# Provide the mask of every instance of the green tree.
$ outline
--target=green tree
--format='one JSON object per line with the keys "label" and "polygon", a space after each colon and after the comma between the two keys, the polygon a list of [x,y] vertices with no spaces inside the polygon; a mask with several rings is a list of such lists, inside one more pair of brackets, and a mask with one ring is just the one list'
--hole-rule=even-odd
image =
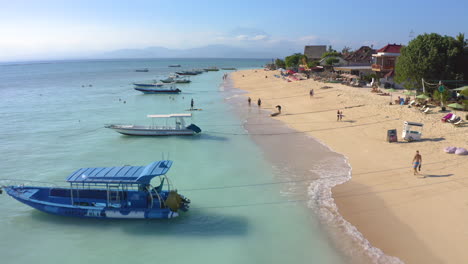
{"label": "green tree", "polygon": [[306,55],[304,55],[300,53],[295,53],[295,54],[288,56],[285,59],[285,63],[287,67],[296,67],[300,64],[302,63],[302,58]]}
{"label": "green tree", "polygon": [[325,60],[326,65],[332,66],[334,64],[339,62],[339,59],[335,57],[330,57]]}
{"label": "green tree", "polygon": [[441,106],[445,106],[450,95],[450,93],[447,89],[443,92],[439,92],[438,88],[437,90],[436,88],[433,93],[433,97],[434,99],[439,101],[441,105]]}
{"label": "green tree", "polygon": [[275,62],[276,67],[279,68],[286,68],[286,64],[284,60],[278,59],[276,59]]}
{"label": "green tree", "polygon": [[328,52],[323,53],[321,58],[324,58],[329,56],[336,57],[341,57],[342,55],[342,54],[336,51],[332,51],[330,52],[326,51]]}
{"label": "green tree", "polygon": [[457,72],[456,63],[462,54],[459,47],[459,43],[452,37],[448,36],[442,36],[435,33],[418,35],[416,38],[409,42],[408,46],[402,48],[400,57],[398,58],[395,70],[396,74],[395,80],[407,87],[421,87],[421,78],[428,80],[445,80],[454,79],[461,72]]}

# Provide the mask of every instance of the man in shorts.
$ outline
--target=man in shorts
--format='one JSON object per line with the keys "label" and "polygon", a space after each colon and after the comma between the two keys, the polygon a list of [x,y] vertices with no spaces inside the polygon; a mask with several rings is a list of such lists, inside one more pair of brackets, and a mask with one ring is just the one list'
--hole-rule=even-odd
{"label": "man in shorts", "polygon": [[419,153],[419,151],[416,151],[416,153],[413,159],[413,163],[414,175],[418,175],[419,174],[418,171],[418,166],[420,171],[422,161],[422,157]]}

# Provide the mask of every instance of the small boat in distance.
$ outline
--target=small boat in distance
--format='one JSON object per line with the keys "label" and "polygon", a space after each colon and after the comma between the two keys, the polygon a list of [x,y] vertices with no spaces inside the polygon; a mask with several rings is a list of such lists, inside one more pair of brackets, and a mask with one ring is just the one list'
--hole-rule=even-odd
{"label": "small boat in distance", "polygon": [[149,71],[148,68],[145,68],[141,69],[136,69],[135,72],[148,72]]}
{"label": "small boat in distance", "polygon": [[178,75],[197,75],[200,73],[196,71],[180,71],[175,73]]}
{"label": "small boat in distance", "polygon": [[161,79],[160,81],[164,83],[188,83],[192,82],[188,79],[183,78],[179,78],[176,76],[171,76],[165,79]]}
{"label": "small boat in distance", "polygon": [[179,64],[172,64],[167,67],[181,67],[181,65]]}
{"label": "small boat in distance", "polygon": [[177,88],[170,86],[172,87],[166,88],[162,87],[158,88],[146,87],[135,87],[134,89],[141,92],[145,94],[176,94],[181,92],[181,90]]}
{"label": "small boat in distance", "polygon": [[220,68],[223,70],[238,70],[235,68]]}
{"label": "small boat in distance", "polygon": [[[109,128],[115,130],[115,131],[124,135],[143,136],[162,136],[185,135],[194,135],[200,133],[201,129],[197,126],[193,124],[186,126],[185,118],[192,117],[192,114],[188,113],[184,113],[180,114],[154,115],[147,115],[147,117],[152,119],[152,126],[130,125],[124,125],[116,124],[106,125],[105,128]],[[174,122],[173,126],[168,125],[168,121],[172,119]],[[158,122],[159,119],[162,122]]]}
{"label": "small boat in distance", "polygon": [[[136,219],[173,218],[179,216],[179,210],[188,211],[190,200],[177,193],[166,174],[174,163],[170,160],[154,161],[146,166],[131,166],[88,168],[78,169],[67,177],[68,187],[58,187],[52,183],[49,187],[39,186],[26,186],[18,181],[14,184],[10,180],[8,185],[1,185],[8,195],[21,202],[43,212],[56,215],[86,218],[94,218],[107,219],[111,218]],[[159,180],[154,187],[150,184],[153,178],[158,178]]]}
{"label": "small boat in distance", "polygon": [[216,67],[211,67],[207,68],[204,68],[203,70],[208,72],[209,71],[218,71],[220,70]]}

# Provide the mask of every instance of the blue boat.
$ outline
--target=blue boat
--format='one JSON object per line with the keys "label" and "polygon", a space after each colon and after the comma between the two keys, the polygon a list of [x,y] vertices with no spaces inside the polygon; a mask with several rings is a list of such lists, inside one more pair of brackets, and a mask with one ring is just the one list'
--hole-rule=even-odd
{"label": "blue boat", "polygon": [[[168,160],[154,162],[146,166],[131,166],[88,168],[78,169],[67,177],[68,187],[47,187],[15,185],[2,186],[6,193],[17,200],[36,209],[50,214],[86,218],[94,218],[155,219],[178,217],[180,211],[188,211],[190,200],[179,194],[173,189],[170,181],[166,175],[173,162]],[[160,179],[154,188],[150,183],[153,178]]]}
{"label": "blue boat", "polygon": [[145,94],[177,94],[181,92],[181,90],[177,88],[151,88],[135,87],[134,89],[141,92]]}

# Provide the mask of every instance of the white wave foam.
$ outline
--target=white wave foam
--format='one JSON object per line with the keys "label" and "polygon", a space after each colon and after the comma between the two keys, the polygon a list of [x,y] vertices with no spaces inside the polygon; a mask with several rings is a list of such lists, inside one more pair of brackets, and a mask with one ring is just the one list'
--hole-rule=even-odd
{"label": "white wave foam", "polygon": [[[340,246],[344,248],[346,254],[353,256],[364,256],[369,259],[374,263],[383,264],[397,264],[404,263],[399,258],[391,256],[385,255],[383,251],[378,248],[372,246],[370,242],[357,230],[357,228],[347,221],[339,214],[338,209],[332,196],[332,188],[337,185],[344,183],[351,179],[352,168],[348,161],[347,157],[340,155],[341,157],[337,156],[330,158],[324,163],[315,165],[311,171],[321,177],[313,181],[308,188],[308,192],[310,199],[307,205],[314,210],[323,222],[332,229],[332,236],[339,242]],[[339,230],[346,235],[345,240],[350,240],[345,242],[342,236],[340,238]],[[319,141],[319,142],[331,150],[332,149]]]}

